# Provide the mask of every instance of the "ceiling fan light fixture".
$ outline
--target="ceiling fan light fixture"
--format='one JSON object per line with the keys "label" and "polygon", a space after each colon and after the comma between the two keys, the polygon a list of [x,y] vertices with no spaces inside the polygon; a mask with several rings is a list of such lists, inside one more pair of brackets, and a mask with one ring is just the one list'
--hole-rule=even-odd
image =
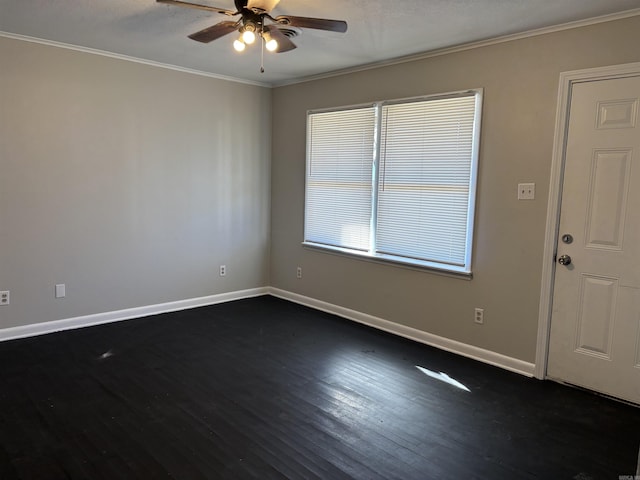
{"label": "ceiling fan light fixture", "polygon": [[253,44],[255,41],[256,37],[254,32],[252,31],[245,31],[242,36],[244,43],[249,44]]}
{"label": "ceiling fan light fixture", "polygon": [[242,29],[242,39],[244,43],[249,45],[254,43],[256,39],[256,33],[255,35],[256,25],[251,22],[247,22]]}
{"label": "ceiling fan light fixture", "polygon": [[270,40],[266,42],[265,47],[266,47],[268,51],[273,52],[277,50],[278,48],[278,42],[274,39],[270,39]]}
{"label": "ceiling fan light fixture", "polygon": [[273,52],[277,50],[279,45],[278,44],[277,40],[274,39],[268,31],[264,31],[261,35],[264,40],[266,49],[271,52]]}
{"label": "ceiling fan light fixture", "polygon": [[234,49],[238,52],[241,52],[245,50],[246,46],[246,44],[240,39],[236,39],[233,44]]}

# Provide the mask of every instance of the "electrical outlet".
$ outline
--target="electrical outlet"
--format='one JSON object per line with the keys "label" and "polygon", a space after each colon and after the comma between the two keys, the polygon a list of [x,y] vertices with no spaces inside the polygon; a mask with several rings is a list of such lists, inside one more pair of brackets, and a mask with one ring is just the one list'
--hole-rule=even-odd
{"label": "electrical outlet", "polygon": [[302,277],[302,267],[299,266],[297,267],[296,276],[299,279],[303,278]]}
{"label": "electrical outlet", "polygon": [[226,276],[226,265],[220,265],[219,270],[219,275],[222,276]]}
{"label": "electrical outlet", "polygon": [[55,298],[64,298],[66,295],[66,288],[65,284],[56,284],[55,287]]}
{"label": "electrical outlet", "polygon": [[10,291],[0,291],[0,305],[9,305],[10,303]]}
{"label": "electrical outlet", "polygon": [[478,324],[483,324],[484,322],[484,309],[480,308],[475,308],[474,318],[474,322]]}
{"label": "electrical outlet", "polygon": [[535,199],[535,183],[518,183],[518,200],[531,200]]}

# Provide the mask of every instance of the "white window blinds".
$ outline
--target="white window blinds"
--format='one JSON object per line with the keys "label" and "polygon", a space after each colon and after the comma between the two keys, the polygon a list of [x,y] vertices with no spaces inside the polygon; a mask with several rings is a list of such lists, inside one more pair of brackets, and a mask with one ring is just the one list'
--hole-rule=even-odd
{"label": "white window blinds", "polygon": [[437,268],[462,273],[470,273],[481,98],[481,89],[444,95],[377,103],[370,106],[308,113],[306,192],[304,242],[309,245],[350,252],[380,259]]}
{"label": "white window blinds", "polygon": [[370,227],[372,196],[372,171],[374,140],[375,111],[373,107],[369,107],[311,114],[308,119],[305,236],[304,241],[359,250],[370,250]]}
{"label": "white window blinds", "polygon": [[448,98],[382,106],[382,120],[376,248],[377,253],[398,255],[418,259],[464,266],[467,249],[467,226],[469,213],[469,190],[473,156],[473,141],[475,110],[475,95],[458,98]]}

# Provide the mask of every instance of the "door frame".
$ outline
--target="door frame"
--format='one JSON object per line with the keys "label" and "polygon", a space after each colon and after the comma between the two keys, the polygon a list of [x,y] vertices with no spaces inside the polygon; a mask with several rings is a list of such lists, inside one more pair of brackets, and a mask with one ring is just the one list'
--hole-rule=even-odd
{"label": "door frame", "polygon": [[560,73],[556,117],[548,201],[542,270],[539,310],[537,343],[534,376],[538,379],[547,379],[547,371],[554,284],[556,265],[555,259],[559,229],[563,175],[564,173],[566,144],[568,132],[569,113],[573,84],[581,82],[614,79],[640,75],[640,62],[626,64],[570,71]]}

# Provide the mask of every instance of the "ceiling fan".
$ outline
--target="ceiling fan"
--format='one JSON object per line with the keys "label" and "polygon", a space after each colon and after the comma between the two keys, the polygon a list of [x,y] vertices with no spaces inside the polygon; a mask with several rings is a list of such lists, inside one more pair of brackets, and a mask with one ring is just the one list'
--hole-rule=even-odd
{"label": "ceiling fan", "polygon": [[208,43],[235,31],[239,32],[240,36],[234,43],[234,48],[238,51],[244,50],[247,44],[252,44],[257,37],[261,37],[267,50],[279,53],[286,52],[297,48],[287,34],[293,31],[287,27],[308,28],[344,33],[347,29],[346,21],[284,15],[274,17],[269,14],[281,0],[234,0],[236,11],[177,0],[156,0],[157,2],[213,12],[226,15],[232,17],[242,15],[237,21],[222,21],[214,25],[189,35],[191,39],[204,43]]}

